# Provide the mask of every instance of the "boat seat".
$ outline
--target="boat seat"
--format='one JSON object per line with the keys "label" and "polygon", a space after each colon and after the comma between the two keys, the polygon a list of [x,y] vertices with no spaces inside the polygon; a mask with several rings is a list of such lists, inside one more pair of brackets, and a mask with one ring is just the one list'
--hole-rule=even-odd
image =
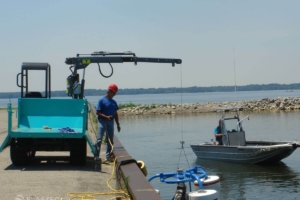
{"label": "boat seat", "polygon": [[229,144],[227,145],[232,146],[244,146],[246,145],[245,132],[243,131],[236,131],[234,132],[227,132],[228,138],[228,142]]}

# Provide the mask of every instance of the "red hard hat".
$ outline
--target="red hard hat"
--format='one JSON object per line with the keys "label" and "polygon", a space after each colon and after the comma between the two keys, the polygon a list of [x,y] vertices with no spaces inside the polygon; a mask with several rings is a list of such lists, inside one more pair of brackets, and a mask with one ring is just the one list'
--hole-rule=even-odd
{"label": "red hard hat", "polygon": [[118,91],[118,88],[116,84],[110,84],[108,88],[110,90],[115,93],[119,92]]}

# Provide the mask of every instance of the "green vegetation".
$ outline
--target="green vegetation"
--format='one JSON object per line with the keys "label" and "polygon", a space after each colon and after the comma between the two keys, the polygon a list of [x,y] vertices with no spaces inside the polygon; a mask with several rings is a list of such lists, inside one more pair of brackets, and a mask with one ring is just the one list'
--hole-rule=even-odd
{"label": "green vegetation", "polygon": [[[174,87],[166,88],[151,88],[143,89],[145,88],[131,89],[119,89],[118,95],[125,95],[146,94],[153,94],[176,93],[190,93],[213,92],[231,92],[235,91],[235,86],[219,86],[203,87],[199,87],[193,86],[195,87],[178,88]],[[264,84],[260,85],[258,84],[254,84],[243,86],[237,86],[237,91],[254,91],[277,90],[296,90],[300,89],[300,83],[286,84],[281,84],[273,83],[271,84]],[[107,90],[85,89],[85,96],[103,96],[106,94]],[[4,93],[0,93],[0,98],[20,98],[20,92],[6,92]],[[52,97],[66,97],[66,93],[64,89],[63,91],[52,91],[51,94]]]}
{"label": "green vegetation", "polygon": [[139,106],[135,104],[134,104],[130,102],[131,103],[125,104],[118,104],[119,109],[125,108],[129,108]]}
{"label": "green vegetation", "polygon": [[151,108],[156,108],[156,104],[151,104]]}
{"label": "green vegetation", "polygon": [[128,193],[129,189],[128,191],[129,187],[129,184],[130,176],[126,176],[124,180],[125,188],[126,192]]}

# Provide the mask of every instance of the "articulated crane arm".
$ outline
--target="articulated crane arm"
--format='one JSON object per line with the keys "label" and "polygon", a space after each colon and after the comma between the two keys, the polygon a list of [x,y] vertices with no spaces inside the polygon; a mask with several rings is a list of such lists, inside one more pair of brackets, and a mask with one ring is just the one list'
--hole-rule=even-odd
{"label": "articulated crane arm", "polygon": [[[113,72],[113,69],[111,63],[118,63],[131,62],[135,63],[136,66],[138,62],[161,63],[170,63],[173,67],[177,64],[181,64],[183,60],[179,59],[159,58],[137,57],[134,53],[130,52],[118,53],[114,53],[99,51],[101,52],[95,52],[91,54],[77,54],[77,57],[66,58],[65,64],[71,65],[70,69],[72,73],[67,79],[67,92],[68,96],[72,96],[74,98],[83,98],[84,94],[84,72],[83,77],[81,84],[79,84],[79,76],[77,70],[81,69],[85,69],[88,65],[93,63],[97,63],[99,67],[99,70],[103,77],[107,78],[111,76]],[[108,76],[104,76],[101,72],[100,67],[100,63],[109,63],[112,69],[112,73]]]}

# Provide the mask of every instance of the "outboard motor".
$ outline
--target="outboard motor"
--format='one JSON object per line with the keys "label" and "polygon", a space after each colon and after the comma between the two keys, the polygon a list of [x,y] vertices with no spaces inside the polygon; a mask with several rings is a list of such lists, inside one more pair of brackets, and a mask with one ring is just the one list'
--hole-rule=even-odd
{"label": "outboard motor", "polygon": [[178,183],[177,189],[175,194],[173,198],[171,199],[174,200],[187,200],[186,197],[186,187],[185,183]]}

